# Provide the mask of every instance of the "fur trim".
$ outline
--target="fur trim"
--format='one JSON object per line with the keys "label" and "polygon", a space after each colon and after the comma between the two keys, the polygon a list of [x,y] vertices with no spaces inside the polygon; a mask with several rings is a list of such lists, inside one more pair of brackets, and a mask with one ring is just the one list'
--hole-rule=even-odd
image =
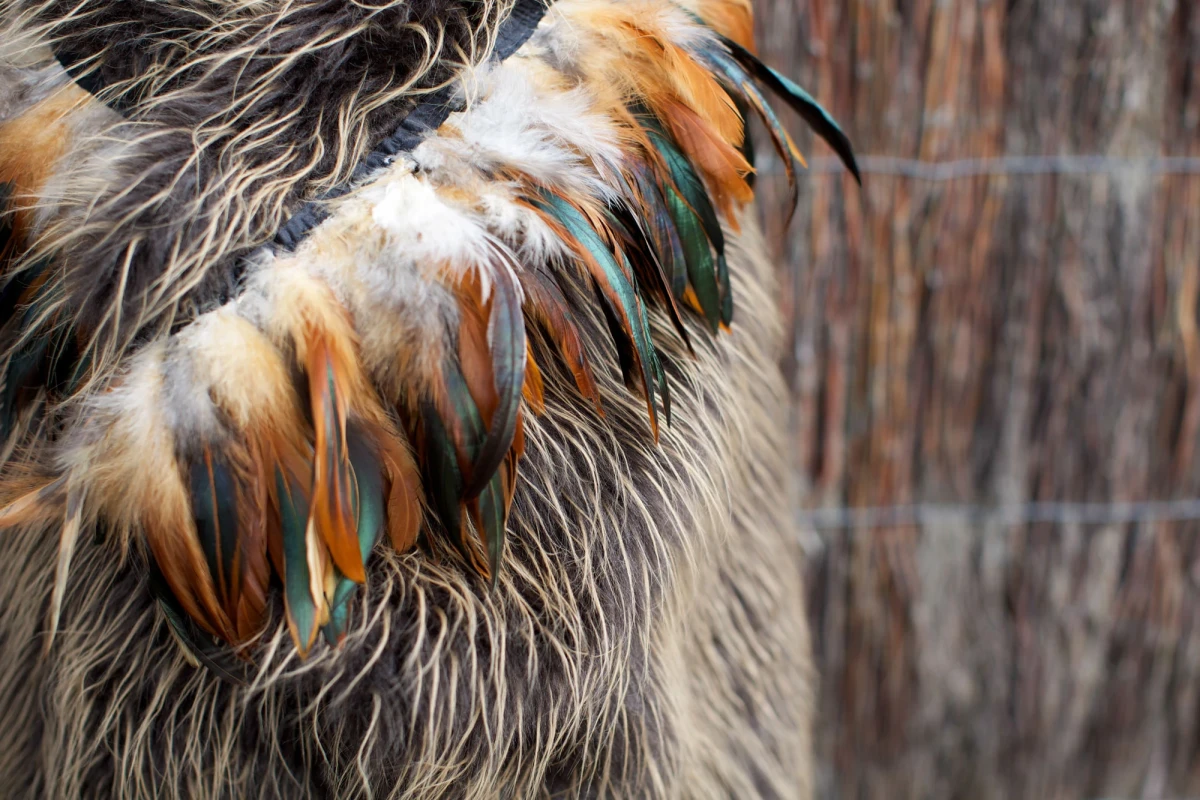
{"label": "fur trim", "polygon": [[[771,366],[775,319],[755,229],[741,214],[751,197],[738,102],[761,112],[788,167],[800,156],[752,81],[777,89],[855,166],[840,130],[803,90],[760,64],[743,44],[749,13],[741,3],[709,1],[686,9],[661,0],[561,0],[519,54],[497,65],[464,57],[455,77],[457,111],[437,132],[328,206],[332,214],[291,254],[258,247],[296,201],[352,168],[373,114],[404,95],[353,90],[277,123],[262,123],[279,75],[253,43],[276,32],[241,3],[199,39],[187,26],[156,59],[169,77],[111,76],[154,91],[124,120],[70,84],[42,45],[57,34],[105,56],[111,46],[53,17],[56,4],[2,5],[19,46],[0,72],[25,97],[0,124],[0,177],[14,197],[12,244],[21,255],[5,293],[11,309],[3,397],[14,453],[0,487],[22,559],[48,558],[40,536],[59,529],[49,620],[55,668],[38,679],[59,700],[78,690],[54,670],[139,665],[89,728],[92,740],[57,739],[62,778],[38,771],[47,792],[72,794],[96,784],[119,796],[155,796],[147,775],[166,771],[198,796],[401,792],[411,796],[493,796],[499,784],[514,790],[668,797],[681,785],[781,797],[807,778],[807,659],[794,552],[783,517],[779,382]],[[201,675],[188,723],[162,717],[166,694],[143,704],[135,686],[188,680],[182,663],[199,659],[221,676],[249,675],[249,687],[220,688]],[[211,146],[202,102],[188,151],[175,140],[189,95],[219,107]],[[162,617],[183,646],[178,658],[154,655],[165,642],[138,568],[148,558]],[[231,697],[261,707],[262,731],[207,703]],[[147,749],[164,736],[192,749],[199,738],[202,724],[216,751],[188,755]],[[255,64],[246,101],[222,69],[240,61]],[[210,77],[198,43],[234,43]],[[745,292],[752,310],[731,340],[734,294]],[[261,18],[292,21],[298,4],[266,4]],[[7,601],[26,609],[41,587],[27,584]],[[146,733],[114,743],[126,714]],[[77,633],[90,613],[116,627]],[[373,747],[404,742],[400,762]],[[116,629],[134,630],[115,651]]]}

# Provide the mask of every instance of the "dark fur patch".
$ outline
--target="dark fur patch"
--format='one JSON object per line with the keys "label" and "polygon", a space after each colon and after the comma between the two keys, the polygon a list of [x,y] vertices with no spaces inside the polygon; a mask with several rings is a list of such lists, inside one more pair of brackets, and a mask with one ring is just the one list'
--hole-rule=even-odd
{"label": "dark fur patch", "polygon": [[[137,2],[28,2],[49,41],[91,63],[109,92],[122,94],[130,118],[154,131],[120,167],[120,174],[87,217],[94,234],[76,238],[60,256],[68,264],[67,305],[79,329],[94,334],[118,293],[123,260],[130,259],[121,308],[122,329],[99,332],[123,343],[152,327],[179,325],[230,292],[236,263],[272,237],[291,207],[344,178],[366,151],[393,129],[421,93],[450,79],[459,65],[481,51],[498,6],[462,0],[350,3],[340,0],[282,3],[202,2]],[[188,280],[195,285],[181,297],[157,297],[152,289],[167,269],[190,262]]]}

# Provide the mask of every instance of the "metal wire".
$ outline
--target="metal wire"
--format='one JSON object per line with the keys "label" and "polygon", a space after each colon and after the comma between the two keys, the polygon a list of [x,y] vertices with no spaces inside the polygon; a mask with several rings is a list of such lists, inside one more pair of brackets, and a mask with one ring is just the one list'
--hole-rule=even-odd
{"label": "metal wire", "polygon": [[940,524],[985,524],[1016,525],[1037,523],[1076,524],[1096,526],[1153,522],[1187,522],[1200,520],[1200,498],[1182,500],[1102,503],[1038,502],[1015,505],[976,505],[920,504],[870,507],[849,507],[803,510],[797,514],[796,521],[800,526],[813,530],[840,530]]}
{"label": "metal wire", "polygon": [[[1097,155],[1057,155],[1009,156],[939,161],[931,161],[880,155],[864,155],[857,160],[863,174],[905,177],[930,182],[942,182],[981,176],[1032,176],[1057,174],[1074,175],[1109,175],[1134,174],[1154,176],[1200,175],[1200,158],[1170,156],[1162,157],[1126,158]],[[845,173],[844,168],[835,157],[813,157],[808,175],[839,175]],[[773,154],[764,154],[758,168],[761,174],[783,174],[782,165]]]}

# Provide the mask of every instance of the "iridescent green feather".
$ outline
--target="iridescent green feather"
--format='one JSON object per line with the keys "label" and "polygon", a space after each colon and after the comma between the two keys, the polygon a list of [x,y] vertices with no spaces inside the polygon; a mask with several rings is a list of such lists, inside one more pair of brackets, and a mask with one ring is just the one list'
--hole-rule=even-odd
{"label": "iridescent green feather", "polygon": [[[347,450],[350,463],[351,484],[351,501],[356,509],[357,532],[362,560],[366,564],[385,523],[385,496],[382,468],[375,452],[364,434],[351,424],[347,426]],[[334,644],[342,639],[346,632],[349,615],[349,601],[358,587],[357,583],[339,573],[335,586],[333,597],[329,599],[329,622],[321,629],[327,643]]]}
{"label": "iridescent green feather", "polygon": [[473,454],[470,476],[464,489],[464,498],[469,499],[477,496],[494,476],[513,443],[516,429],[525,377],[526,357],[526,337],[520,297],[515,277],[502,267],[493,277],[491,311],[488,323],[488,342],[492,365],[493,378],[498,401],[489,430],[477,453]]}
{"label": "iridescent green feather", "polygon": [[653,426],[657,426],[654,390],[657,355],[646,324],[642,301],[635,284],[627,275],[627,268],[620,264],[598,233],[578,210],[562,199],[548,192],[543,192],[533,201],[539,208],[562,224],[567,233],[583,247],[600,267],[607,286],[602,287],[602,295],[606,301],[613,302],[623,328],[631,339],[636,356],[643,388],[646,393]]}
{"label": "iridescent green feather", "polygon": [[312,642],[318,617],[316,604],[312,594],[311,574],[308,559],[307,531],[309,520],[309,500],[304,489],[293,476],[285,476],[282,469],[276,467],[276,488],[280,507],[284,594],[288,614],[295,625],[297,637],[301,642]]}

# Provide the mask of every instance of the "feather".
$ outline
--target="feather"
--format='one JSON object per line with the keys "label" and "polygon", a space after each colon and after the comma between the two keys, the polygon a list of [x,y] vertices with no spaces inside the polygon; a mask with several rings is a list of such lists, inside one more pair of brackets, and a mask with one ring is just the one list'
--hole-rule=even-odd
{"label": "feather", "polygon": [[223,456],[206,447],[190,466],[189,472],[192,509],[197,536],[204,553],[210,579],[216,590],[218,599],[228,616],[235,616],[239,591],[238,585],[240,576],[237,499],[234,480],[229,464]]}
{"label": "feather", "polygon": [[709,188],[713,202],[731,225],[736,225],[735,206],[740,207],[753,201],[753,193],[743,177],[751,172],[751,167],[736,147],[721,138],[710,125],[682,103],[670,102],[660,107],[659,113],[678,146],[698,172],[702,173]]}
{"label": "feather", "polygon": [[[520,400],[526,381],[527,351],[519,285],[506,269],[493,277],[491,300],[483,305],[477,279],[471,274],[460,285],[459,364],[451,360],[443,365],[441,387],[435,394],[433,413],[424,414],[429,482],[439,516],[455,547],[481,576],[497,581],[505,533],[504,474],[521,422]],[[477,536],[483,552],[467,537],[472,528]],[[464,502],[472,525],[465,526],[462,514]],[[472,484],[483,481],[478,491]]]}
{"label": "feather", "polygon": [[[796,165],[807,166],[804,158],[773,109],[755,85],[751,76],[728,52],[714,48],[701,53],[701,58],[723,77],[728,87],[732,90],[745,102],[754,108],[765,125],[783,165],[791,193],[789,215],[793,213],[798,201],[799,188],[796,179]],[[750,141],[748,136],[745,141]]]}
{"label": "feather", "polygon": [[[746,177],[746,183],[753,192],[756,187],[756,175],[757,171],[756,150],[752,136],[745,135],[740,150],[744,159],[751,166],[751,171]],[[743,95],[739,93],[734,97],[740,113],[744,120],[749,118],[750,104]],[[780,157],[787,158],[786,153]]]}
{"label": "feather", "polygon": [[688,159],[656,121],[644,116],[643,121],[646,126],[649,138],[668,171],[672,182],[682,198],[688,203],[700,221],[706,234],[718,255],[724,255],[725,243],[724,236],[718,218],[703,184]]}
{"label": "feather", "polygon": [[61,476],[20,494],[17,498],[9,502],[0,509],[0,529],[9,528],[21,525],[31,524],[37,521],[48,522],[63,502],[67,485],[67,476]]}
{"label": "feather", "polygon": [[640,222],[654,246],[660,265],[668,279],[672,296],[678,300],[682,298],[688,282],[687,261],[679,235],[662,189],[652,174],[650,166],[636,160],[629,165],[636,188],[635,204],[641,209]]}
{"label": "feather", "polygon": [[666,374],[666,366],[671,363],[669,359],[666,355],[660,353],[658,367],[658,379],[662,390],[664,417],[669,428],[672,420],[671,399],[669,384]]}
{"label": "feather", "polygon": [[324,595],[324,567],[319,550],[320,542],[310,518],[310,503],[298,470],[277,465],[276,472],[275,501],[279,515],[278,560],[277,568],[283,577],[286,614],[289,629],[298,652],[303,656],[310,650],[319,627],[328,615]]}
{"label": "feather", "polygon": [[668,210],[675,224],[685,255],[689,281],[699,311],[703,314],[712,332],[716,333],[722,320],[722,301],[719,274],[723,267],[725,242],[722,229],[703,185],[685,156],[679,151],[655,119],[642,115],[641,119],[654,150],[669,174],[670,183],[664,187]]}
{"label": "feather", "polygon": [[717,271],[718,285],[721,301],[721,309],[720,314],[722,325],[727,329],[733,323],[734,303],[727,259],[722,253],[717,260]]}
{"label": "feather", "polygon": [[[542,415],[545,410],[544,386],[542,377],[531,348],[527,341],[526,348],[525,382],[522,392],[522,396],[535,415]],[[516,424],[520,425],[521,421],[519,416]],[[515,443],[516,430],[514,430],[514,449]]]}
{"label": "feather", "polygon": [[625,38],[639,44],[644,56],[636,66],[627,67],[630,76],[639,86],[641,98],[647,106],[657,112],[661,112],[661,104],[675,98],[683,101],[714,128],[722,139],[740,145],[743,130],[742,121],[732,100],[711,73],[689,53],[652,31],[638,21],[629,18],[625,24],[629,31]]}
{"label": "feather", "polygon": [[608,226],[619,236],[619,251],[624,261],[641,266],[636,272],[650,291],[651,295],[658,298],[666,308],[673,325],[689,352],[694,352],[671,286],[657,249],[647,232],[648,227],[640,224],[633,212],[626,205],[615,205],[606,209]]}
{"label": "feather", "polygon": [[485,410],[485,422],[488,426],[487,435],[473,459],[464,491],[465,498],[475,497],[492,478],[511,446],[520,407],[521,394],[525,382],[526,342],[519,285],[509,269],[501,267],[493,277],[489,316],[487,324],[486,346],[490,352],[490,370],[495,400],[494,409]]}
{"label": "feather", "polygon": [[559,196],[543,190],[533,203],[545,214],[560,225],[567,239],[575,241],[579,255],[590,270],[603,299],[613,315],[610,321],[620,348],[621,338],[628,337],[631,348],[624,352],[629,359],[629,366],[637,368],[646,400],[651,429],[657,441],[658,429],[653,374],[657,356],[644,319],[644,310],[635,285],[629,278],[627,266],[619,262],[589,221],[579,209]]}
{"label": "feather", "polygon": [[270,493],[271,467],[265,461],[252,436],[248,473],[245,477],[246,493],[239,504],[238,533],[238,544],[240,556],[239,594],[233,612],[233,624],[239,642],[249,641],[264,625],[267,610],[271,573],[267,550],[268,518],[271,512]]}
{"label": "feather", "polygon": [[[174,597],[191,618],[207,632],[229,641],[235,638],[231,623],[221,600],[221,591],[213,581],[217,571],[210,567],[211,559],[197,529],[197,521],[193,514],[195,502],[189,496],[191,476],[190,463],[145,478],[160,484],[153,490],[159,499],[158,505],[143,509],[142,523],[147,544]],[[187,472],[187,485],[180,472]],[[210,530],[207,535],[209,539],[216,530]]]}
{"label": "feather", "polygon": [[698,5],[699,15],[707,25],[717,32],[737,42],[753,52],[754,48],[754,26],[752,9],[750,0],[703,0]]}
{"label": "feather", "polygon": [[574,315],[556,280],[544,265],[536,264],[523,271],[520,276],[525,297],[525,308],[538,323],[556,346],[559,356],[572,374],[579,392],[583,397],[592,401],[598,414],[603,414],[594,377],[587,359]]}
{"label": "feather", "polygon": [[365,563],[374,547],[384,526],[386,516],[383,470],[377,451],[359,429],[352,427],[347,430],[347,450],[352,469],[352,495],[357,513],[357,536],[361,560]]}
{"label": "feather", "polygon": [[666,194],[669,211],[675,223],[684,252],[689,281],[684,297],[695,309],[703,315],[712,333],[718,331],[720,316],[720,298],[714,270],[713,256],[701,220],[673,187],[666,187]]}
{"label": "feather", "polygon": [[213,642],[211,638],[197,627],[172,592],[156,562],[151,558],[149,565],[149,588],[168,624],[168,629],[195,667],[203,666],[221,679],[233,685],[244,685],[247,681],[246,664],[238,659],[226,648]]}
{"label": "feather", "polygon": [[400,442],[398,436],[383,438],[382,457],[387,475],[387,523],[390,543],[397,552],[405,552],[414,546],[419,532],[422,516],[422,489],[418,469],[407,446]]}
{"label": "feather", "polygon": [[721,37],[722,42],[738,62],[757,79],[773,91],[810,125],[815,133],[828,143],[861,186],[861,175],[849,139],[834,119],[810,94],[797,84],[760,61],[754,54],[738,43],[726,37]]}
{"label": "feather", "polygon": [[[365,565],[385,523],[385,499],[382,463],[373,445],[359,428],[350,424],[346,432],[346,447],[350,470],[350,501],[354,508],[357,523],[356,532],[361,562]],[[348,618],[349,602],[359,582],[337,570],[334,592],[327,600],[329,607],[329,622],[321,629],[326,641],[332,645],[342,640],[345,634]]]}
{"label": "feather", "polygon": [[[464,524],[462,503],[463,481],[458,452],[453,435],[442,423],[443,413],[428,405],[423,413],[426,451],[425,460],[427,475],[426,485],[430,488],[434,508],[451,543],[465,560],[479,575],[487,575],[488,566],[467,536],[467,528]],[[469,395],[454,405],[466,419],[460,419],[458,424],[473,428],[469,435],[482,436],[482,426]],[[458,390],[462,395],[467,395],[465,384],[454,385],[452,379],[448,391]]]}
{"label": "feather", "polygon": [[342,366],[335,360],[332,348],[320,334],[309,337],[307,356],[315,440],[311,514],[317,530],[328,548],[333,561],[343,575],[359,583],[366,580],[357,531],[355,503],[352,496],[353,472],[347,450],[347,379]]}
{"label": "feather", "polygon": [[485,545],[487,560],[487,572],[483,575],[490,577],[492,588],[496,586],[498,580],[500,563],[503,555],[506,530],[507,510],[505,499],[504,475],[498,470],[477,498],[473,499],[468,506],[473,523]]}

